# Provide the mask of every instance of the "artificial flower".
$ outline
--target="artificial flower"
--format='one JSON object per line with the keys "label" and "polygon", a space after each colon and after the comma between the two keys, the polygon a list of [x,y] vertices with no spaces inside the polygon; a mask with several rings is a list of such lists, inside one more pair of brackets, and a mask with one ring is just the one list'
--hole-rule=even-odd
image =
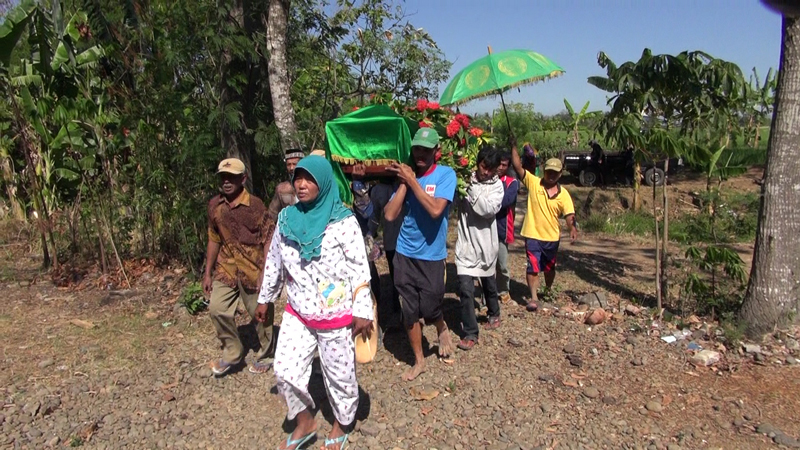
{"label": "artificial flower", "polygon": [[462,167],[466,167],[469,163],[469,159],[465,157],[462,156],[459,162]]}
{"label": "artificial flower", "polygon": [[479,128],[475,127],[469,129],[469,133],[473,136],[478,137],[482,135],[483,134],[483,130]]}
{"label": "artificial flower", "polygon": [[430,124],[424,120],[423,120],[419,122],[419,127],[422,128],[430,128]]}
{"label": "artificial flower", "polygon": [[440,106],[438,102],[429,102],[427,105],[427,109],[433,110],[437,110],[441,107]]}
{"label": "artificial flower", "polygon": [[418,99],[417,102],[416,109],[421,112],[428,108],[428,103],[427,99]]}
{"label": "artificial flower", "polygon": [[446,132],[448,137],[453,137],[459,132],[461,128],[461,124],[458,121],[454,120],[450,122],[446,128]]}
{"label": "artificial flower", "polygon": [[464,128],[468,128],[469,126],[469,117],[463,114],[456,114],[454,118],[454,120],[461,124]]}

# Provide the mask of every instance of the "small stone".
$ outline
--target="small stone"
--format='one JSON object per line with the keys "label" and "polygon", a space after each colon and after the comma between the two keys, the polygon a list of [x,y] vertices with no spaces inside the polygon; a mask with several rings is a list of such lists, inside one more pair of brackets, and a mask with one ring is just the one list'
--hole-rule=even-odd
{"label": "small stone", "polygon": [[365,436],[371,437],[375,437],[379,435],[381,430],[375,425],[370,423],[366,423],[361,425],[360,429],[360,433]]}
{"label": "small stone", "polygon": [[539,380],[545,382],[553,382],[556,380],[555,379],[554,375],[550,374],[540,374],[538,377]]}
{"label": "small stone", "polygon": [[54,360],[52,358],[48,358],[43,360],[38,363],[38,367],[42,369],[45,368],[46,368],[54,364]]}
{"label": "small stone", "polygon": [[762,353],[755,353],[754,356],[754,360],[757,362],[764,362],[766,358]]}
{"label": "small stone", "polygon": [[568,355],[567,357],[571,365],[575,366],[576,367],[581,367],[583,366],[583,362],[579,355]]}
{"label": "small stone", "polygon": [[792,350],[800,350],[800,344],[797,340],[792,338],[788,338],[786,341],[785,345],[787,349]]}
{"label": "small stone", "polygon": [[681,446],[677,444],[672,443],[667,445],[667,450],[682,450],[682,448]]}
{"label": "small stone", "polygon": [[734,419],[733,424],[738,427],[739,427],[743,426],[745,422],[743,418],[739,417],[738,417]]}
{"label": "small stone", "polygon": [[791,356],[787,356],[786,359],[786,363],[789,365],[796,365],[798,364],[798,360],[795,358]]}
{"label": "small stone", "polygon": [[576,351],[576,347],[574,344],[570,343],[563,347],[563,352],[567,354],[571,354],[575,352]]}
{"label": "small stone", "polygon": [[591,399],[595,399],[599,397],[601,395],[600,394],[599,390],[593,387],[586,387],[588,388],[584,389],[583,394],[584,396]]}
{"label": "small stone", "polygon": [[770,423],[762,423],[757,426],[756,431],[761,434],[766,434],[768,435],[777,431]]}
{"label": "small stone", "polygon": [[616,398],[611,396],[605,396],[601,399],[604,404],[612,406],[617,404],[618,402]]}
{"label": "small stone", "polygon": [[742,347],[745,353],[752,354],[758,354],[762,352],[760,345],[754,344],[742,344]]}
{"label": "small stone", "polygon": [[162,396],[161,400],[163,401],[161,402],[168,402],[175,401],[176,399],[175,395],[169,392],[165,392]]}
{"label": "small stone", "polygon": [[696,354],[692,357],[692,361],[695,365],[700,366],[709,366],[719,362],[721,356],[718,352],[710,350],[702,350]]}
{"label": "small stone", "polygon": [[792,448],[800,448],[800,442],[794,438],[783,433],[779,431],[776,431],[776,435],[773,437],[773,441],[777,444]]}
{"label": "small stone", "polygon": [[619,312],[612,314],[612,319],[616,321],[620,321],[624,320],[625,316],[623,313]]}
{"label": "small stone", "polygon": [[553,408],[554,407],[550,404],[548,403],[544,403],[540,405],[540,408],[543,413],[546,413],[550,412]]}
{"label": "small stone", "polygon": [[628,314],[632,316],[636,316],[637,315],[641,312],[641,308],[631,304],[627,304],[629,305],[626,305],[624,310],[626,314]]}
{"label": "small stone", "polygon": [[203,367],[197,371],[197,377],[202,378],[210,378],[213,374],[212,370],[208,367]]}
{"label": "small stone", "polygon": [[522,347],[523,345],[523,343],[517,339],[512,337],[508,339],[507,343],[513,347],[518,348]]}
{"label": "small stone", "polygon": [[663,407],[661,403],[656,401],[650,401],[646,403],[645,408],[649,411],[658,413],[663,411]]}
{"label": "small stone", "polygon": [[631,364],[635,366],[641,366],[645,365],[646,359],[645,357],[636,357],[631,360]]}
{"label": "small stone", "polygon": [[626,339],[626,343],[631,345],[635,346],[639,344],[639,340],[638,337],[634,336],[628,336]]}
{"label": "small stone", "polygon": [[46,440],[45,446],[49,447],[54,448],[57,446],[60,441],[60,438],[57,436],[55,436],[53,437],[47,441]]}

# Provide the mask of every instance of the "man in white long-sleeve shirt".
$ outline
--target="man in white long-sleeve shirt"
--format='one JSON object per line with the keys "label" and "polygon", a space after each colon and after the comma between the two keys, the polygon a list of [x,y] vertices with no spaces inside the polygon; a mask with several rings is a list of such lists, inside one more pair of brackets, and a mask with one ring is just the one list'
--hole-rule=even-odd
{"label": "man in white long-sleeve shirt", "polygon": [[479,277],[488,311],[488,321],[487,328],[497,328],[500,324],[500,309],[495,274],[495,268],[498,254],[499,240],[497,232],[496,215],[501,208],[504,195],[503,185],[496,173],[501,161],[500,151],[486,146],[478,153],[476,170],[467,191],[467,196],[460,200],[459,209],[458,237],[455,249],[455,259],[460,288],[460,295],[462,311],[462,327],[463,337],[457,346],[463,350],[471,350],[478,341],[478,327],[474,304],[474,279]]}

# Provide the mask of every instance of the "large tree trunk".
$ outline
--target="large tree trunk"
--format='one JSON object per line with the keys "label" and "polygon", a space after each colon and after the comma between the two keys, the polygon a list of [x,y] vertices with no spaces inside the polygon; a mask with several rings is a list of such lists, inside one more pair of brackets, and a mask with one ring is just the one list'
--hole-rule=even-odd
{"label": "large tree trunk", "polygon": [[800,308],[800,243],[800,19],[796,17],[783,17],[782,47],[775,106],[768,145],[767,162],[764,179],[753,262],[748,286],[741,314],[750,336],[758,336],[797,319]]}
{"label": "large tree trunk", "polygon": [[280,134],[280,138],[283,151],[290,149],[298,146],[297,131],[295,120],[295,115],[290,95],[290,85],[286,57],[287,51],[286,38],[288,23],[288,16],[290,4],[290,0],[270,0],[268,14],[266,43],[269,54],[268,73],[274,119]]}
{"label": "large tree trunk", "polygon": [[[245,132],[247,128],[243,119],[245,112],[245,103],[230,82],[230,77],[238,68],[244,64],[241,60],[235,59],[230,48],[225,47],[222,52],[219,68],[220,73],[219,82],[219,108],[223,113],[220,120],[220,134],[222,147],[226,153],[227,157],[238,158],[245,164],[247,178],[246,187],[252,193],[253,187],[251,159],[251,151]],[[239,29],[244,29],[244,10],[242,0],[235,0],[231,2],[224,0],[218,0],[218,9],[227,11],[227,16],[224,20],[230,21]],[[238,113],[236,123],[229,123],[228,115],[224,113],[228,108],[237,109]]]}

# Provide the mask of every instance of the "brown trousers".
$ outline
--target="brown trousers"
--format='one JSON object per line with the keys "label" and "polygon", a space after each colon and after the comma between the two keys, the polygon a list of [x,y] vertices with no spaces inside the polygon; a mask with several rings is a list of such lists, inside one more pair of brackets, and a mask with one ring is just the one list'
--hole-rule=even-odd
{"label": "brown trousers", "polygon": [[[223,348],[222,360],[226,363],[233,364],[239,363],[244,358],[244,348],[241,342],[235,320],[235,315],[237,307],[237,301],[241,300],[251,318],[255,317],[258,296],[257,292],[247,292],[239,282],[237,288],[232,288],[222,282],[214,281],[209,306],[209,314]],[[254,357],[256,361],[268,360],[273,357],[275,348],[274,329],[274,304],[270,303],[268,307],[267,320],[263,323],[257,323],[256,331],[261,347]]]}

